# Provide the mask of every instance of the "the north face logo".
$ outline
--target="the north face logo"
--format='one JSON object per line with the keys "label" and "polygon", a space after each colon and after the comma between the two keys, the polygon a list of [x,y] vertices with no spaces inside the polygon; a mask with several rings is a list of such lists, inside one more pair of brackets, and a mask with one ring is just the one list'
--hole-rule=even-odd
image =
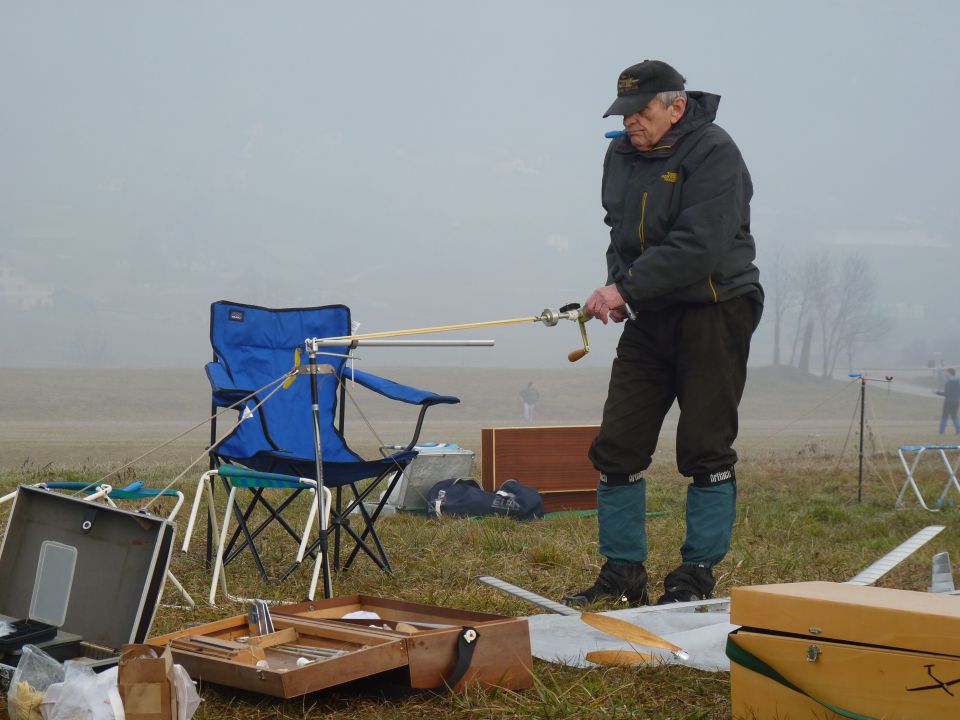
{"label": "the north face logo", "polygon": [[663,181],[671,183],[676,183],[678,180],[678,172],[666,172],[660,177]]}

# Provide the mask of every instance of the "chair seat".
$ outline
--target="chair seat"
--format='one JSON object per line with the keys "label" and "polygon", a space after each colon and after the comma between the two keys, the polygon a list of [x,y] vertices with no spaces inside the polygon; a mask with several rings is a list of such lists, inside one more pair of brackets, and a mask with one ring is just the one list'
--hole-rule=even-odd
{"label": "chair seat", "polygon": [[[404,450],[379,459],[353,462],[322,461],[324,485],[332,488],[345,486],[365,479],[378,476],[393,467],[409,463],[419,454],[413,450],[408,451]],[[259,476],[277,479],[301,478],[315,479],[316,467],[315,460],[296,457],[289,453],[274,451],[262,451],[249,458],[234,458],[223,454],[221,458],[230,462],[243,465],[247,472],[253,472]],[[236,468],[235,464],[222,466]]]}

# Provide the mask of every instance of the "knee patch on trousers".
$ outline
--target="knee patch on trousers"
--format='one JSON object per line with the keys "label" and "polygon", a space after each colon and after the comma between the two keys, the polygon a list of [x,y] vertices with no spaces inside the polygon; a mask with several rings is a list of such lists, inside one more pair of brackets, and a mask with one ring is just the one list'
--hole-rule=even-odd
{"label": "knee patch on trousers", "polygon": [[600,482],[607,486],[620,486],[633,485],[643,480],[642,471],[630,474],[622,473],[600,473]]}
{"label": "knee patch on trousers", "polygon": [[692,478],[693,485],[700,487],[711,487],[736,481],[735,471],[734,466],[730,465],[719,469],[709,473],[694,474]]}

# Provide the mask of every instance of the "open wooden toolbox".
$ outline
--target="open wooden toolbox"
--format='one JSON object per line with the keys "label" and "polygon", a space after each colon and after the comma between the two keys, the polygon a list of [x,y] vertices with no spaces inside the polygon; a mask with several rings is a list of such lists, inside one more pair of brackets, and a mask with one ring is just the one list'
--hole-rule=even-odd
{"label": "open wooden toolbox", "polygon": [[[170,646],[175,662],[182,664],[193,678],[282,698],[295,697],[363,678],[398,670],[409,687],[422,689],[451,687],[456,691],[468,685],[520,689],[532,686],[532,661],[528,622],[524,619],[440,607],[363,595],[354,595],[273,607],[270,611],[275,632],[260,635],[246,614],[152,638],[148,643],[158,647]],[[358,612],[375,613],[377,618],[347,619],[343,616]]]}

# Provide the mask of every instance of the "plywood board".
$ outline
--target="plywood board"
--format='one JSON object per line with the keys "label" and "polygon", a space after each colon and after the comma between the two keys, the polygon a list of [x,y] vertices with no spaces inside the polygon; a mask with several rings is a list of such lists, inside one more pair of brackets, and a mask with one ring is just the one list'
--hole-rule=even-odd
{"label": "plywood board", "polygon": [[482,487],[493,492],[507,479],[514,479],[539,491],[543,497],[546,512],[595,509],[598,475],[587,457],[588,450],[599,429],[598,425],[580,426],[536,426],[485,428],[481,430],[481,443]]}

